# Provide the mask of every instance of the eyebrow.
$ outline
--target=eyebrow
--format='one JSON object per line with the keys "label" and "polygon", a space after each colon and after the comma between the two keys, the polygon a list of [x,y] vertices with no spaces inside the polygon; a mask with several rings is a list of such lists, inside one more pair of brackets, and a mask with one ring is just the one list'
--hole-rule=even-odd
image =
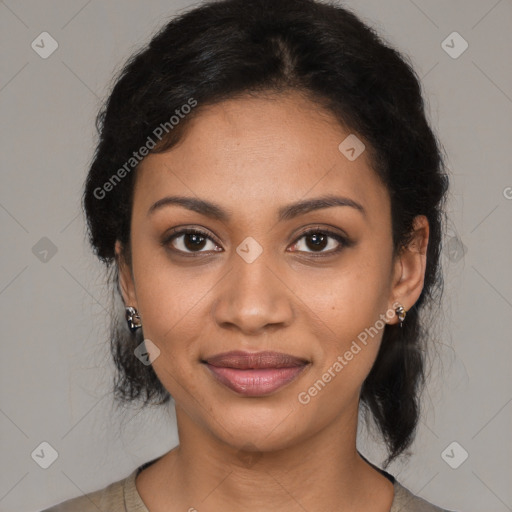
{"label": "eyebrow", "polygon": [[[366,212],[363,206],[355,200],[346,197],[326,195],[321,197],[304,200],[281,207],[278,211],[278,220],[281,221],[289,220],[312,211],[331,207],[342,206],[347,206],[355,209],[365,216]],[[224,222],[228,222],[232,216],[231,211],[224,209],[220,206],[210,201],[184,196],[166,196],[153,204],[148,211],[148,216],[153,214],[156,211],[166,206],[173,205],[177,205],[211,218]]]}

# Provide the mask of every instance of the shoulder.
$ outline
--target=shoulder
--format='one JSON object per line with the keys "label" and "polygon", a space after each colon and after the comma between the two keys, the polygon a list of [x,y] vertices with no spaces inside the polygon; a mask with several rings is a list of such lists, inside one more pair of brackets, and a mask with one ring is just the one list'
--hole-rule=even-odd
{"label": "shoulder", "polygon": [[63,502],[42,511],[43,512],[99,512],[97,510],[113,512],[131,512],[140,509],[127,508],[125,490],[128,482],[135,479],[136,470],[127,477],[114,482],[103,488]]}
{"label": "shoulder", "polygon": [[412,493],[406,488],[402,486],[396,479],[394,485],[395,495],[390,512],[454,512],[439,507]]}

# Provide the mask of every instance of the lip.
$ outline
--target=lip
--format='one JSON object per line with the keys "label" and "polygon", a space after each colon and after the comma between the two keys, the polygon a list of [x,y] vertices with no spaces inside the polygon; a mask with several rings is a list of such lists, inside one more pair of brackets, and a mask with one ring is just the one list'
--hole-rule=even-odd
{"label": "lip", "polygon": [[238,351],[232,351],[213,356],[202,361],[216,380],[232,390],[245,396],[262,396],[270,394],[280,389],[295,379],[309,365],[309,361],[289,354],[268,351],[253,353]]}
{"label": "lip", "polygon": [[241,369],[287,368],[301,366],[308,362],[306,359],[283,353],[271,351],[252,352],[238,351],[231,351],[222,353],[206,358],[204,361],[212,366]]}

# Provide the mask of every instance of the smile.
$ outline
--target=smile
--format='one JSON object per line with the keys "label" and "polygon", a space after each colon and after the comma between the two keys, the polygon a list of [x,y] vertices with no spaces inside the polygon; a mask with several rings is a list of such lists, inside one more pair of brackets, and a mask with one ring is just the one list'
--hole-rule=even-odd
{"label": "smile", "polygon": [[280,389],[298,377],[310,363],[305,360],[291,355],[274,352],[266,352],[252,353],[233,351],[208,358],[202,361],[213,377],[219,382],[233,391],[245,396],[262,396],[270,394]]}

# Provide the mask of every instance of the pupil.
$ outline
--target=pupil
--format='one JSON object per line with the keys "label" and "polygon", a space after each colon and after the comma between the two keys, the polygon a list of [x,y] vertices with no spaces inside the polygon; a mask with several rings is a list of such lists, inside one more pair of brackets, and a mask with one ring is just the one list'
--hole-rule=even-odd
{"label": "pupil", "polygon": [[[185,246],[190,250],[198,249],[202,249],[206,240],[206,238],[200,235],[192,233],[188,233],[190,234],[186,234],[185,241]],[[192,240],[193,240],[192,244],[188,244]]]}
{"label": "pupil", "polygon": [[310,248],[318,249],[318,248],[322,249],[326,246],[325,242],[327,237],[321,234],[312,234],[307,237],[307,239],[311,240],[315,240],[313,242],[313,246],[308,248],[312,249]]}

